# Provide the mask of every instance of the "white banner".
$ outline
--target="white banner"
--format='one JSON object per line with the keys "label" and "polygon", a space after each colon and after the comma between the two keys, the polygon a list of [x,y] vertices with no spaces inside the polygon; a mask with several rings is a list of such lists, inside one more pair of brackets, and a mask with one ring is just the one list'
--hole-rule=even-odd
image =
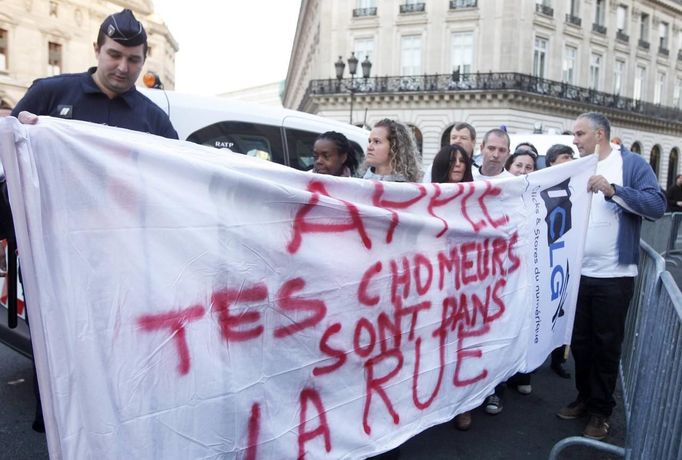
{"label": "white banner", "polygon": [[397,184],[315,175],[233,153],[110,127],[43,118],[34,126],[24,126],[9,118],[0,120],[0,154],[7,173],[52,458],[94,458],[357,459],[390,449],[429,427],[479,405],[495,386],[518,371],[536,369],[552,349],[570,338],[589,202],[586,186],[597,160],[588,158],[520,177],[491,182],[456,184]]}

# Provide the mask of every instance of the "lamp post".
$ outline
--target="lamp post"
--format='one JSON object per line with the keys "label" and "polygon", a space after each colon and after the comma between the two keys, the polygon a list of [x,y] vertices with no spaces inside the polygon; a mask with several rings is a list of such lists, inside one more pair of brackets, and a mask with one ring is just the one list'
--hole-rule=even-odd
{"label": "lamp post", "polygon": [[[353,51],[347,61],[349,72],[351,76],[351,81],[350,86],[344,86],[350,93],[350,110],[349,123],[352,124],[354,95],[357,90],[355,86],[354,80],[359,60],[355,57],[355,53]],[[342,85],[343,75],[346,65],[341,55],[339,58],[334,64],[337,79],[339,83],[339,88]],[[361,65],[363,77],[365,81],[369,78],[372,65],[371,61],[367,55]]]}

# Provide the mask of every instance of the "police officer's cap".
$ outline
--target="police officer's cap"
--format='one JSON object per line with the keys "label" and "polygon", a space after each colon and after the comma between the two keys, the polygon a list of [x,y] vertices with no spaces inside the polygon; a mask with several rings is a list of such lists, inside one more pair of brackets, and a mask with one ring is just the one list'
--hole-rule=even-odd
{"label": "police officer's cap", "polygon": [[120,12],[108,16],[103,22],[100,27],[100,32],[114,40],[120,44],[129,47],[141,45],[147,43],[147,36],[143,26],[134,16],[133,12],[129,9],[125,9]]}

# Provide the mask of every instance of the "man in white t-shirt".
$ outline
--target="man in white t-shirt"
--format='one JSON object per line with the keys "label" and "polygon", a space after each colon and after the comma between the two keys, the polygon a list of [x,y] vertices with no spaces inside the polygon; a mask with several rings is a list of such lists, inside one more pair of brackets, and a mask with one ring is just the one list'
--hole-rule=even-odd
{"label": "man in white t-shirt", "polygon": [[582,435],[594,439],[604,439],[608,434],[609,427],[608,420],[615,406],[613,395],[616,384],[627,310],[633,294],[639,256],[639,238],[642,218],[655,219],[663,215],[667,203],[651,167],[639,156],[617,145],[610,145],[610,123],[602,113],[590,112],[579,116],[574,125],[574,143],[582,156],[597,154],[599,158],[596,174],[588,180],[588,189],[593,195],[586,237],[571,348],[575,359],[577,399],[556,413],[559,418],[568,419],[591,416]]}
{"label": "man in white t-shirt", "polygon": [[473,180],[485,180],[506,177],[513,177],[504,167],[506,161],[510,154],[510,139],[507,133],[501,129],[491,129],[484,136],[480,148],[482,159],[482,163],[480,167],[472,167]]}

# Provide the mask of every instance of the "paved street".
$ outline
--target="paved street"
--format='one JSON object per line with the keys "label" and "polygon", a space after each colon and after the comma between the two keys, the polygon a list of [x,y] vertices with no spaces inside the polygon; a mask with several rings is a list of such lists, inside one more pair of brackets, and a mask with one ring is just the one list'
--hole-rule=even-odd
{"label": "paved street", "polygon": [[[573,381],[558,378],[545,364],[533,377],[533,393],[525,397],[508,388],[505,394],[505,406],[503,412],[496,416],[489,416],[480,409],[474,412],[474,424],[469,432],[459,432],[449,423],[434,427],[409,441],[401,449],[401,460],[446,460],[546,459],[554,443],[563,438],[581,433],[585,420],[564,421],[555,417],[554,412],[574,397]],[[0,411],[0,459],[47,459],[47,448],[44,435],[31,431],[34,407],[32,388],[32,369],[30,361],[5,347],[0,346]],[[571,448],[560,458],[583,460],[616,458],[583,448]],[[612,421],[612,434],[609,441],[621,447],[624,442],[624,421],[621,405]]]}

